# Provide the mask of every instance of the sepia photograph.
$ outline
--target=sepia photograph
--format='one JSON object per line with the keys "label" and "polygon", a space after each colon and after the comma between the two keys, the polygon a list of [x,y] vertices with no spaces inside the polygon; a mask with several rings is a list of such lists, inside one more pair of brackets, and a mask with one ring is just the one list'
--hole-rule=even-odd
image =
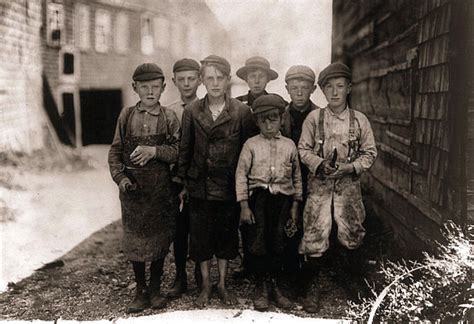
{"label": "sepia photograph", "polygon": [[474,0],[0,0],[0,323],[237,323],[437,323],[474,324],[474,143]]}

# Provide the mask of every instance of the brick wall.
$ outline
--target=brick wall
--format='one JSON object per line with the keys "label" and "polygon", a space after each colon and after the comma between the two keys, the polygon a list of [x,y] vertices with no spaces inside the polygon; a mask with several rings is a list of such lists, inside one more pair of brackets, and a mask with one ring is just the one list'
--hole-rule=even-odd
{"label": "brick wall", "polygon": [[41,69],[42,65],[40,52],[41,0],[32,0],[30,1],[1,1],[0,6],[0,38],[1,42],[0,53],[0,152],[16,151],[23,152],[29,152],[43,147],[45,138],[48,134],[44,114],[42,108],[42,90]]}

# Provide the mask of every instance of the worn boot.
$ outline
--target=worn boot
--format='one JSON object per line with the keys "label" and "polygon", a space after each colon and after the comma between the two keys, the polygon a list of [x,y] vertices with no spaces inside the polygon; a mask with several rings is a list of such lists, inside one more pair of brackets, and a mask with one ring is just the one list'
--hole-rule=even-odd
{"label": "worn boot", "polygon": [[172,286],[166,295],[170,298],[177,298],[187,291],[187,275],[185,271],[183,270],[184,271],[179,271],[176,276],[175,280]]}
{"label": "worn boot", "polygon": [[200,265],[197,261],[195,264],[194,273],[194,277],[196,284],[197,288],[200,289],[202,285],[202,277],[201,272]]}
{"label": "worn boot", "polygon": [[149,298],[146,285],[137,285],[136,290],[136,294],[134,300],[128,305],[127,310],[128,313],[137,313],[142,311],[148,306],[149,302]]}
{"label": "worn boot", "polygon": [[272,292],[271,296],[273,301],[275,302],[276,306],[282,309],[287,309],[291,308],[292,304],[292,302],[282,293],[281,286],[281,280],[278,280],[274,278],[271,279],[272,288]]}
{"label": "worn boot", "polygon": [[304,296],[303,303],[303,309],[308,313],[317,313],[319,310],[319,289],[318,280],[321,262],[321,258],[308,258],[303,268],[303,275],[305,283],[303,291]]}
{"label": "worn boot", "polygon": [[157,282],[151,282],[150,285],[149,289],[150,293],[150,304],[151,308],[156,309],[160,309],[165,308],[167,303],[167,299],[160,291],[160,287],[161,283],[159,281]]}
{"label": "worn boot", "polygon": [[345,250],[342,256],[343,258],[343,269],[344,273],[341,274],[341,280],[342,285],[348,296],[352,301],[357,302],[363,298],[367,298],[370,294],[368,286],[364,280],[366,269],[362,253],[357,249],[355,250]]}
{"label": "worn boot", "polygon": [[258,311],[266,311],[269,307],[269,293],[268,284],[265,278],[263,277],[259,277],[261,278],[256,278],[256,283],[254,295],[254,309]]}

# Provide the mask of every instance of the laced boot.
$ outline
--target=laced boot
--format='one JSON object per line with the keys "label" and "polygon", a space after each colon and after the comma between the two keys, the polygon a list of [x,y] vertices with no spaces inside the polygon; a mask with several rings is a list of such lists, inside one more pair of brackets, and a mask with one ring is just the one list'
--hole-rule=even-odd
{"label": "laced boot", "polygon": [[200,289],[202,285],[202,277],[201,272],[200,265],[197,261],[195,264],[194,273],[194,277],[196,284],[197,288]]}
{"label": "laced boot", "polygon": [[167,298],[160,292],[161,281],[152,281],[150,284],[150,302],[151,308],[156,309],[161,309],[165,307],[166,307],[167,302]]}
{"label": "laced boot", "polygon": [[368,287],[364,280],[364,276],[366,271],[365,266],[363,261],[363,257],[357,248],[356,250],[346,250],[343,256],[343,264],[344,272],[341,277],[344,290],[345,290],[351,300],[356,302],[360,300],[369,296],[370,294]]}
{"label": "laced boot", "polygon": [[187,276],[186,272],[183,270],[178,272],[177,272],[175,280],[172,286],[166,295],[170,298],[177,298],[187,291]]}
{"label": "laced boot", "polygon": [[141,284],[136,286],[136,292],[134,300],[128,305],[127,310],[128,313],[137,313],[142,311],[148,306],[149,302],[149,298],[146,285]]}
{"label": "laced boot", "polygon": [[276,305],[278,307],[282,309],[287,309],[291,308],[292,304],[290,300],[283,294],[280,287],[281,281],[282,280],[277,280],[273,277],[271,281],[272,285],[272,298]]}
{"label": "laced boot", "polygon": [[254,295],[254,309],[258,311],[266,311],[269,307],[269,293],[268,284],[265,278],[261,278],[257,278],[256,283]]}
{"label": "laced boot", "polygon": [[320,297],[318,280],[321,262],[321,258],[309,258],[304,266],[303,270],[303,274],[305,281],[304,290],[303,309],[308,313],[317,313],[319,310],[319,301]]}

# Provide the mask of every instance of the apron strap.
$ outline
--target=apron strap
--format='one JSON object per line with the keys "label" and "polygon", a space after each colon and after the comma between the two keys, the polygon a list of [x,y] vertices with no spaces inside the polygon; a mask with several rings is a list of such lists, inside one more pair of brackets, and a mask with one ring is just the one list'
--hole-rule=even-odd
{"label": "apron strap", "polygon": [[359,139],[357,135],[361,132],[356,132],[356,121],[358,125],[358,129],[360,126],[359,122],[355,116],[355,110],[348,107],[349,111],[349,146],[347,159],[349,163],[350,162],[354,161],[357,156],[357,155],[359,148]]}
{"label": "apron strap", "polygon": [[324,158],[323,146],[325,141],[324,122],[325,109],[320,109],[319,114],[319,120],[318,124],[319,136],[318,145],[319,143],[318,155],[322,158]]}

